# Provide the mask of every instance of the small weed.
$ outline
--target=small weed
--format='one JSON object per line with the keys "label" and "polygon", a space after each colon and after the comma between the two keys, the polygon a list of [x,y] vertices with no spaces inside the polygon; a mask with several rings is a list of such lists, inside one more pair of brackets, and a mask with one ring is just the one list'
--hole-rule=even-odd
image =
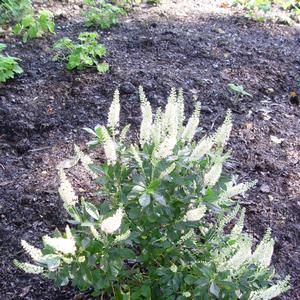
{"label": "small weed", "polygon": [[44,10],[39,13],[38,17],[33,16],[35,15],[30,14],[25,16],[20,23],[19,23],[14,27],[13,31],[15,35],[22,34],[23,36],[23,42],[27,42],[28,39],[32,39],[42,37],[46,32],[54,33],[55,28],[55,24],[53,21],[53,16],[51,12],[46,10]]}
{"label": "small weed", "polygon": [[20,74],[24,71],[23,70],[19,65],[18,63],[19,59],[15,57],[12,57],[7,55],[3,55],[1,52],[6,48],[5,44],[0,43],[0,83],[6,82],[8,79],[13,78],[15,74]]}
{"label": "small weed", "polygon": [[89,27],[95,26],[96,27],[100,27],[101,29],[105,29],[109,28],[113,25],[115,25],[118,21],[118,16],[121,15],[125,15],[126,13],[124,9],[120,7],[106,2],[107,1],[101,0],[84,0],[84,4],[88,5],[87,6],[87,10],[82,14],[85,16],[86,20],[86,26]]}
{"label": "small weed", "polygon": [[67,65],[67,69],[70,70],[77,69],[81,70],[87,67],[97,66],[96,67],[99,73],[104,73],[108,71],[109,67],[108,63],[105,62],[99,63],[99,59],[105,56],[106,52],[106,48],[101,44],[97,43],[98,33],[93,33],[85,32],[80,34],[78,38],[79,43],[74,43],[71,39],[67,38],[63,38],[54,44],[54,48],[60,50],[65,50],[66,54],[61,52],[57,54],[54,58],[54,60],[62,59],[66,59],[68,61]]}
{"label": "small weed", "polygon": [[271,20],[277,22],[290,24],[293,21],[300,22],[300,0],[250,0],[252,1],[246,0],[233,0],[232,4],[241,8],[245,11],[247,17],[258,21],[263,22],[267,20]]}
{"label": "small weed", "polygon": [[27,14],[32,13],[32,9],[31,2],[30,0],[3,0],[1,1],[0,2],[0,24],[13,23],[20,22],[23,17]]}
{"label": "small weed", "polygon": [[244,96],[253,97],[252,94],[251,94],[244,90],[244,87],[241,85],[237,85],[230,83],[232,84],[228,84],[228,86],[227,86],[230,92],[231,92],[236,95],[235,96],[233,100],[234,104],[237,104]]}

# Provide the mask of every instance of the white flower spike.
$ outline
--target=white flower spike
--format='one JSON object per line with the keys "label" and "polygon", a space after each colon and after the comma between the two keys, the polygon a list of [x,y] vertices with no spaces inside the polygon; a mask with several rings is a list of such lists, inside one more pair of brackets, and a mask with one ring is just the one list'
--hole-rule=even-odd
{"label": "white flower spike", "polygon": [[140,86],[140,98],[141,104],[142,118],[142,122],[140,126],[140,143],[142,147],[147,143],[150,142],[151,137],[152,119],[152,109],[150,104],[147,100],[144,93],[143,89]]}
{"label": "white flower spike", "polygon": [[112,234],[117,231],[120,227],[122,222],[123,214],[124,214],[122,209],[120,208],[119,208],[112,217],[109,217],[103,220],[101,226],[101,230],[106,233],[108,234]]}
{"label": "white flower spike", "polygon": [[44,238],[44,243],[55,249],[58,252],[60,252],[67,255],[68,254],[75,255],[76,249],[75,239],[74,238],[71,232],[69,227],[67,225],[66,230],[66,234],[67,238],[60,237],[56,238],[53,238],[46,235]]}
{"label": "white flower spike", "polygon": [[21,244],[23,248],[32,259],[37,262],[41,260],[43,255],[40,249],[35,247],[31,245],[27,242],[25,240],[21,240]]}
{"label": "white flower spike", "polygon": [[206,207],[204,206],[197,208],[187,211],[186,216],[186,220],[190,222],[198,221],[204,216],[206,211]]}
{"label": "white flower spike", "polygon": [[107,124],[108,128],[111,128],[114,133],[119,124],[120,106],[119,92],[117,89],[114,94],[113,100],[110,107],[108,115],[108,120]]}
{"label": "white flower spike", "polygon": [[113,140],[110,136],[107,130],[104,126],[101,127],[102,131],[104,143],[104,150],[106,158],[107,158],[108,164],[114,165],[115,164],[117,160],[117,156],[115,144]]}
{"label": "white flower spike", "polygon": [[220,163],[215,163],[211,168],[204,176],[204,183],[205,185],[210,187],[215,185],[218,181],[221,175],[222,171],[222,164]]}
{"label": "white flower spike", "polygon": [[78,200],[78,198],[70,182],[69,182],[63,169],[60,169],[59,172],[60,182],[60,186],[58,190],[59,194],[65,205],[70,206],[74,206],[77,204]]}

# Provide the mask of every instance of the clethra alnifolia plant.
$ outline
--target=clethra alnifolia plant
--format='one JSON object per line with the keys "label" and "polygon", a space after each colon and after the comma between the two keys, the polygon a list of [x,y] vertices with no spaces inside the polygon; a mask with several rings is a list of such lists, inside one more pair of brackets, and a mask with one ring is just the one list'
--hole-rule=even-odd
{"label": "clethra alnifolia plant", "polygon": [[184,102],[182,90],[177,93],[174,89],[170,92],[165,109],[158,108],[155,113],[141,87],[140,96],[142,119],[138,141],[130,142],[127,137],[128,125],[121,129],[119,124],[120,104],[118,91],[116,91],[108,115],[107,125],[98,125],[93,129],[85,128],[94,138],[89,144],[93,146],[102,145],[107,161],[100,165],[95,163],[76,146],[75,150],[84,167],[101,187],[97,192],[104,201],[94,204],[83,198],[79,200],[65,172],[59,171],[61,183],[59,190],[65,208],[72,219],[64,232],[55,231],[53,236],[44,236],[41,250],[22,240],[22,245],[35,264],[15,261],[16,266],[30,273],[39,273],[54,281],[56,285],[65,285],[69,283],[83,291],[92,290],[92,294],[103,299],[236,299],[267,300],[277,296],[289,289],[289,277],[279,280],[270,266],[274,243],[269,228],[259,244],[254,247],[252,236],[243,231],[245,209],[241,209],[235,199],[238,194],[245,193],[255,182],[236,183],[234,179],[223,172],[223,165],[230,155],[223,151],[232,129],[232,116],[228,110],[223,124],[212,135],[203,135],[197,142],[194,137],[199,128],[199,118],[201,107],[198,102],[193,113],[187,120],[184,113]]}

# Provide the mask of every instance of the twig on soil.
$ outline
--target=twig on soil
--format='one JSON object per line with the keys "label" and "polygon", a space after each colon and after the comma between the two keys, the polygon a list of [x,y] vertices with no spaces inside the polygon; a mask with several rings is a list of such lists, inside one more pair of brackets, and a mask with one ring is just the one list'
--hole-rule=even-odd
{"label": "twig on soil", "polygon": [[27,150],[30,152],[35,152],[44,150],[52,148],[49,146],[45,147],[44,147],[33,149]]}

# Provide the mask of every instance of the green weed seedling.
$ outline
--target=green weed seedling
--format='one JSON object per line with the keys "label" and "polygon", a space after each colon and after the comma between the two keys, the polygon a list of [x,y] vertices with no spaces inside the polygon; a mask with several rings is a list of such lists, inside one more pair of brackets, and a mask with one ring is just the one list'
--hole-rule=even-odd
{"label": "green weed seedling", "polygon": [[11,23],[20,22],[23,17],[28,14],[32,13],[33,9],[32,8],[31,1],[29,0],[2,0],[0,3],[0,25],[8,23]]}
{"label": "green weed seedling", "polygon": [[8,56],[1,53],[6,47],[6,45],[1,43],[0,44],[0,83],[5,83],[8,79],[13,78],[15,74],[20,74],[24,71],[23,70],[19,65],[18,63],[19,59],[15,57]]}
{"label": "green weed seedling", "polygon": [[[290,24],[292,20],[299,22],[300,20],[300,0],[250,0],[252,1],[246,0],[233,0],[232,4],[241,8],[245,11],[246,17],[262,22],[269,20],[277,22],[282,22]],[[282,16],[272,15],[272,9],[276,8],[281,10],[285,13]]]}
{"label": "green weed seedling", "polygon": [[253,97],[251,94],[244,90],[244,87],[241,85],[237,85],[230,83],[232,84],[228,84],[228,86],[227,86],[230,92],[231,91],[234,95],[235,93],[235,96],[233,100],[234,104],[237,104],[244,96]]}
{"label": "green weed seedling", "polygon": [[141,112],[142,119],[138,138],[131,143],[128,136],[128,125],[121,129],[119,124],[120,106],[119,94],[117,90],[108,113],[108,124],[98,125],[93,129],[85,128],[93,137],[92,145],[101,145],[106,159],[101,163],[96,163],[75,146],[76,155],[89,176],[95,180],[99,189],[90,191],[86,194],[98,195],[101,200],[93,203],[84,198],[80,200],[65,171],[60,168],[59,175],[61,181],[59,194],[71,219],[63,232],[56,230],[52,236],[44,235],[42,249],[36,248],[24,239],[21,244],[34,264],[14,260],[16,266],[29,273],[39,273],[55,282],[58,286],[70,283],[81,291],[91,291],[97,299],[166,300],[203,299],[218,300],[270,300],[289,289],[289,277],[280,280],[270,265],[274,246],[274,242],[269,229],[254,248],[252,234],[244,232],[245,209],[241,209],[235,198],[253,186],[255,182],[236,183],[235,179],[223,172],[223,164],[229,156],[224,150],[232,128],[231,111],[227,113],[223,124],[211,135],[205,135],[195,141],[195,135],[199,128],[200,103],[196,104],[193,114],[186,120],[182,90],[178,94],[173,88],[164,110],[158,109],[155,114],[141,87],[140,90]]}
{"label": "green weed seedling", "polygon": [[74,43],[71,39],[67,38],[63,38],[58,41],[54,44],[54,49],[61,50],[54,58],[54,60],[62,59],[67,61],[67,69],[70,70],[77,69],[81,70],[88,67],[96,66],[99,73],[106,73],[109,69],[109,64],[105,62],[99,62],[99,60],[106,55],[106,48],[101,44],[97,43],[98,34],[96,33],[85,32],[80,34],[78,38],[79,43]]}
{"label": "green weed seedling", "polygon": [[26,15],[22,20],[22,21],[15,26],[13,30],[14,34],[19,35],[17,34],[22,34],[23,36],[23,42],[27,42],[28,39],[32,39],[41,37],[45,34],[49,32],[54,33],[55,28],[55,24],[53,21],[53,15],[50,11],[44,10],[42,11],[41,11],[37,17],[31,14]]}
{"label": "green weed seedling", "polygon": [[124,9],[116,5],[111,4],[103,0],[84,0],[84,4],[87,5],[87,10],[83,14],[86,20],[86,26],[89,27],[96,26],[94,27],[99,27],[102,29],[106,29],[114,25],[118,22],[118,16],[127,14]]}

